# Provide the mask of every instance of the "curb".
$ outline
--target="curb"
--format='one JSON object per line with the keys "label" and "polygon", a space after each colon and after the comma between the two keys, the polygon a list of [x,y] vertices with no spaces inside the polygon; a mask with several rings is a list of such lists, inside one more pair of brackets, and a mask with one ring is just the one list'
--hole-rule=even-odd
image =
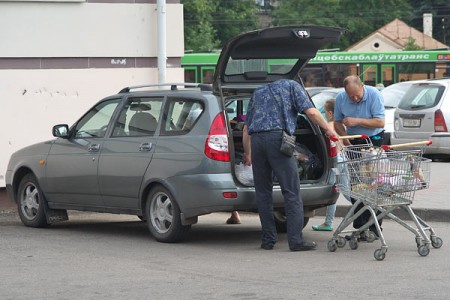
{"label": "curb", "polygon": [[[450,210],[446,209],[437,209],[417,208],[413,208],[414,213],[419,217],[426,222],[450,222]],[[351,206],[349,205],[337,205],[336,210],[335,217],[345,217]],[[395,215],[401,219],[407,221],[411,219],[409,215],[406,211],[401,209],[395,210]],[[315,210],[315,216],[325,216],[326,212],[326,207]]]}

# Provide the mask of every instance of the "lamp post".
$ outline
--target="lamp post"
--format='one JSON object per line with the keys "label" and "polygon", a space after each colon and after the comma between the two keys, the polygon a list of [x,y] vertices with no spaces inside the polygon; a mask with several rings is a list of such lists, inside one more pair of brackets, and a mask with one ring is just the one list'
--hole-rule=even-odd
{"label": "lamp post", "polygon": [[158,66],[158,83],[162,84],[166,82],[166,63],[167,59],[166,40],[166,0],[157,0],[157,29],[158,51],[158,56],[157,60]]}

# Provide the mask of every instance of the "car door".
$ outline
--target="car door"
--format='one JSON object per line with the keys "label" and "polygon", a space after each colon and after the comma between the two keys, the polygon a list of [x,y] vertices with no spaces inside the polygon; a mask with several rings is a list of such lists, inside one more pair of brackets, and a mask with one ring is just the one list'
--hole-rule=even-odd
{"label": "car door", "polygon": [[88,207],[95,207],[103,205],[99,190],[97,176],[99,157],[106,133],[110,122],[115,110],[120,102],[120,98],[116,98],[103,101],[99,103],[90,110],[72,127],[69,138],[65,139],[60,138],[55,141],[50,150],[46,165],[47,198],[51,202],[56,202]]}
{"label": "car door", "polygon": [[153,155],[157,141],[156,135],[162,106],[164,97],[158,96],[153,97],[129,97],[121,109],[113,127],[111,135],[105,142],[102,149],[99,165],[99,179],[100,189],[104,202],[107,207],[111,207],[131,209],[139,209],[139,193],[143,177],[149,165]]}

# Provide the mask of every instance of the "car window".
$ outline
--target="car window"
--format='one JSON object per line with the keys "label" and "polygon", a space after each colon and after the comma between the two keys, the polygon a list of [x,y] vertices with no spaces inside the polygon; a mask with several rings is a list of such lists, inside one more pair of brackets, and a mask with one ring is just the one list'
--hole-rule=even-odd
{"label": "car window", "polygon": [[112,135],[113,137],[132,136],[153,135],[157,128],[162,105],[164,98],[160,97],[130,97],[127,101],[120,113],[114,127]]}
{"label": "car window", "polygon": [[436,106],[439,102],[444,91],[445,87],[440,85],[432,84],[417,84],[412,86],[407,92],[399,104],[399,108],[407,110],[413,110],[430,108]]}
{"label": "car window", "polygon": [[98,104],[84,115],[78,122],[74,130],[74,136],[77,138],[102,137],[104,137],[110,121],[112,116],[120,101],[120,99],[110,100],[104,101]]}
{"label": "car window", "polygon": [[191,99],[169,98],[168,101],[166,115],[163,128],[161,134],[185,134],[191,130],[195,125],[197,121],[200,117],[204,110],[204,104],[197,100]]}
{"label": "car window", "polygon": [[381,93],[383,97],[384,101],[384,106],[388,108],[396,108],[410,87],[411,87],[412,83],[410,84],[397,84],[391,85],[382,90]]}
{"label": "car window", "polygon": [[247,109],[250,99],[243,99],[245,100],[239,99],[234,99],[226,103],[226,109],[227,115],[229,120],[238,119],[238,116],[245,116],[247,112]]}

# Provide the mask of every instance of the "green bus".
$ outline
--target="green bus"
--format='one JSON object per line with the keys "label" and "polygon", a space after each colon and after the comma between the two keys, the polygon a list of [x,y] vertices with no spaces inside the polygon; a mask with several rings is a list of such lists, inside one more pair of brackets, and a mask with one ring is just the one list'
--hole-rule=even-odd
{"label": "green bus", "polygon": [[[450,50],[441,50],[425,51],[416,51],[376,52],[318,52],[315,58],[311,59],[300,74],[306,86],[320,86],[341,87],[343,79],[350,74],[359,75],[365,84],[386,86],[401,81],[450,77]],[[216,64],[221,52],[210,52],[208,53],[186,53],[181,60],[181,64],[184,69],[186,82],[208,83],[212,82]],[[266,68],[281,70],[294,60],[274,60],[266,61]]]}

